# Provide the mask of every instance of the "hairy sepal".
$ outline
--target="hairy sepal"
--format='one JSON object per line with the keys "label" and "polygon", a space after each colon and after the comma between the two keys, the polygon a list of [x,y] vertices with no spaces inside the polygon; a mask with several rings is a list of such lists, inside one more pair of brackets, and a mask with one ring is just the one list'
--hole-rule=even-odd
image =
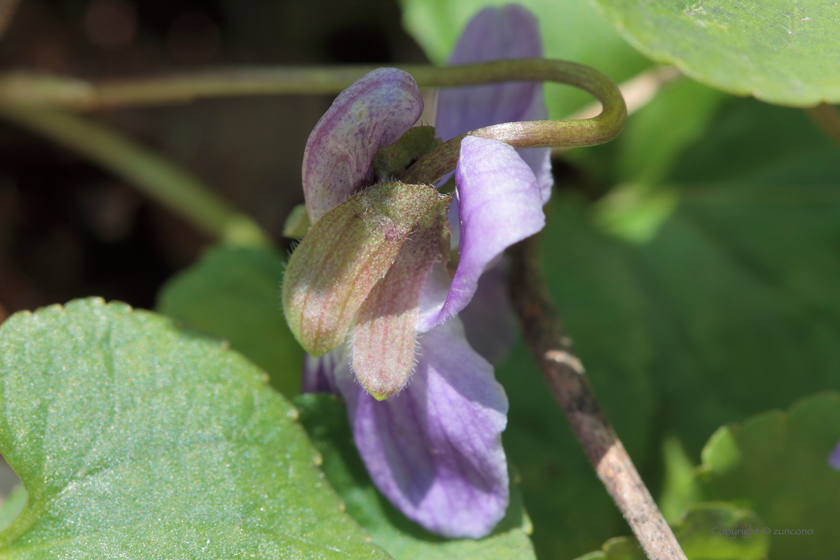
{"label": "hairy sepal", "polygon": [[406,385],[414,367],[420,292],[428,272],[437,261],[447,259],[449,252],[449,229],[447,217],[448,205],[441,205],[423,220],[401,248],[392,266],[385,277],[373,288],[359,310],[353,333],[353,352],[351,366],[360,384],[376,399],[383,400],[397,393]]}
{"label": "hairy sepal", "polygon": [[306,351],[314,356],[322,355],[339,345],[344,339],[356,313],[372,290],[386,275],[409,237],[433,216],[448,208],[451,197],[439,194],[432,187],[394,183],[381,183],[365,189],[325,214],[313,225],[290,259],[286,272],[282,293],[284,311],[291,330]]}

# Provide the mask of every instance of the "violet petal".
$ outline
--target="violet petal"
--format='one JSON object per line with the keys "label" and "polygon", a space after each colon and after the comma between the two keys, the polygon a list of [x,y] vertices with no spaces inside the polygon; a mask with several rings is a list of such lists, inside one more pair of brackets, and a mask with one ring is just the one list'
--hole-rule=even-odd
{"label": "violet petal", "polygon": [[302,390],[303,393],[314,393],[319,392],[335,394],[340,394],[335,386],[333,377],[336,370],[340,365],[340,361],[346,352],[342,347],[317,358],[307,354],[304,355]]}
{"label": "violet petal", "polygon": [[417,370],[404,390],[388,400],[377,401],[358,385],[348,367],[337,371],[336,381],[346,401],[356,444],[373,480],[382,493],[408,517],[433,532],[448,537],[480,538],[488,534],[504,515],[509,499],[507,466],[500,433],[505,429],[508,403],[502,387],[494,380],[492,367],[467,345],[459,320],[453,320],[421,337]]}
{"label": "violet petal", "polygon": [[413,78],[404,71],[392,68],[379,68],[365,75],[339,94],[328,111],[322,116],[311,133],[307,142],[303,159],[302,178],[307,211],[313,224],[327,211],[348,199],[359,189],[373,182],[372,162],[378,150],[395,142],[416,122],[423,110],[422,96]]}
{"label": "violet petal", "polygon": [[477,288],[479,278],[487,266],[508,247],[540,231],[545,225],[541,194],[533,173],[512,147],[499,141],[468,136],[462,142],[456,174],[456,193],[460,214],[459,240],[460,245],[459,262],[445,301],[437,314],[422,310],[418,328],[422,333],[443,323],[464,309],[470,301]]}
{"label": "violet petal", "polygon": [[[545,103],[542,85],[534,82],[515,82],[504,84],[441,89],[438,98],[438,106],[435,126],[437,134],[445,141],[472,130],[496,124],[519,121],[546,120],[548,113]],[[544,54],[537,20],[527,9],[516,5],[509,5],[502,8],[487,8],[478,13],[467,25],[452,54],[449,64],[453,65],[512,58],[541,58]],[[550,149],[545,148],[519,150],[521,156],[531,167],[535,174],[543,196],[543,203],[549,199],[553,182],[550,163]]]}
{"label": "violet petal", "polygon": [[513,343],[518,323],[509,296],[505,263],[501,262],[486,270],[479,280],[477,289],[471,301],[458,315],[463,323],[467,340],[472,348],[492,364],[498,363],[508,352]]}
{"label": "violet petal", "polygon": [[828,461],[831,466],[835,469],[840,470],[840,442],[837,446],[833,451],[829,457]]}

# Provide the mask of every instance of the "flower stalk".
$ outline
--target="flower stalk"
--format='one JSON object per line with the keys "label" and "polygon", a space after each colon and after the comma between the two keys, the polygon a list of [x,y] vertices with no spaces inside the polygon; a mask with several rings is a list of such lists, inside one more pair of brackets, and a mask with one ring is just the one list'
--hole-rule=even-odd
{"label": "flower stalk", "polygon": [[[75,78],[14,72],[0,76],[0,116],[41,134],[90,159],[124,178],[213,238],[241,243],[265,243],[265,235],[251,219],[233,210],[196,179],[178,167],[114,131],[68,112],[192,102],[204,98],[257,95],[338,93],[377,66],[341,66],[337,67],[290,67],[222,69],[168,76],[90,81]],[[411,74],[420,87],[451,87],[519,81],[552,81],[576,86],[593,94],[605,108],[598,116],[588,119],[552,120],[509,123],[480,128],[467,134],[502,141],[514,147],[577,147],[598,145],[617,137],[628,114],[621,92],[608,78],[593,68],[567,61],[536,59],[513,59],[446,67],[423,65],[401,65],[397,67]],[[405,183],[430,184],[455,168],[463,135],[450,140],[422,158],[399,179]]]}
{"label": "flower stalk", "polygon": [[510,276],[510,294],[530,350],[539,364],[554,395],[567,417],[590,462],[651,560],[687,560],[685,555],[604,412],[586,376],[582,363],[575,353],[571,341],[559,319],[546,289],[538,256],[538,234],[512,247],[509,251],[513,259]]}
{"label": "flower stalk", "polygon": [[132,184],[142,192],[186,220],[205,235],[232,245],[257,246],[270,244],[268,236],[256,222],[248,216],[236,210],[216,194],[198,178],[160,155],[128,138],[119,132],[82,116],[58,109],[7,107],[0,106],[0,116],[23,127],[38,133],[96,163]]}
{"label": "flower stalk", "polygon": [[[210,194],[197,180],[161,158],[115,132],[68,112],[188,102],[202,98],[256,95],[338,93],[375,67],[303,68],[245,68],[217,70],[174,76],[90,82],[71,78],[10,73],[0,78],[0,116],[36,131],[84,155],[128,179],[209,234],[220,239],[249,239],[251,244],[267,242],[259,228]],[[536,259],[533,237],[515,246],[511,291],[529,343],[594,467],[649,555],[652,559],[680,559],[685,557],[599,405],[546,294]],[[449,87],[520,81],[552,81],[577,86],[596,96],[604,108],[598,116],[588,119],[529,121],[488,126],[457,136],[425,155],[399,178],[406,184],[432,184],[456,167],[463,139],[468,136],[500,141],[516,148],[593,146],[609,141],[620,133],[628,112],[618,88],[599,71],[566,61],[538,59],[514,59],[439,68],[430,66],[400,66],[422,87]]]}

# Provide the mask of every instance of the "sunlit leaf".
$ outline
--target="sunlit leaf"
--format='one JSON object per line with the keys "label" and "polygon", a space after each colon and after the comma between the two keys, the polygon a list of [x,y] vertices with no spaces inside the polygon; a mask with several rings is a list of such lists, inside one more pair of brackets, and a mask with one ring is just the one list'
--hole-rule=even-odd
{"label": "sunlit leaf", "polygon": [[341,509],[341,501],[316,468],[321,459],[296,420],[298,412],[265,384],[265,374],[215,340],[176,330],[168,319],[92,298],[13,316],[0,327],[0,451],[22,479],[29,499],[20,516],[0,535],[0,556],[7,558],[145,559],[206,558],[382,558],[387,557]]}
{"label": "sunlit leaf", "polygon": [[738,95],[753,95],[762,100],[785,105],[812,106],[822,101],[840,102],[840,67],[838,63],[837,30],[840,26],[840,4],[818,0],[808,0],[792,3],[777,0],[757,3],[746,3],[735,0],[716,0],[701,2],[629,2],[625,0],[597,0],[605,13],[628,40],[642,52],[656,61],[677,65],[688,75],[710,86]]}
{"label": "sunlit leaf", "polygon": [[176,319],[185,325],[227,339],[234,349],[240,352],[269,374],[273,386],[288,396],[299,393],[303,352],[293,337],[280,307],[280,291],[284,262],[279,252],[267,248],[251,249],[220,246],[211,249],[195,264],[170,280],[159,293],[157,309],[162,313]]}
{"label": "sunlit leaf", "polygon": [[736,502],[752,509],[762,518],[770,534],[771,560],[818,559],[836,558],[840,545],[840,534],[837,530],[837,521],[840,517],[840,472],[829,466],[827,458],[840,439],[840,393],[830,393],[801,400],[787,412],[773,411],[750,418],[742,424],[726,426],[715,433],[703,451],[703,462],[698,475],[710,497]]}

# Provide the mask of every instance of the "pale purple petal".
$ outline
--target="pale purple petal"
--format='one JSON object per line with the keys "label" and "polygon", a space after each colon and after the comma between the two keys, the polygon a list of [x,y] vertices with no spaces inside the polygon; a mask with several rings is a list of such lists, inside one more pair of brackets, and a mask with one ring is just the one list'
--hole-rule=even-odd
{"label": "pale purple petal", "polygon": [[460,214],[460,242],[459,263],[444,304],[438,314],[423,314],[417,328],[423,332],[453,317],[468,305],[476,290],[479,278],[487,266],[508,247],[540,231],[545,225],[541,194],[533,173],[512,147],[499,141],[468,136],[462,141],[459,161],[456,170],[456,193]]}
{"label": "pale purple petal", "polygon": [[[437,135],[445,141],[456,136],[482,127],[509,122],[548,119],[542,84],[531,82],[515,82],[506,84],[440,89],[435,127]],[[537,20],[527,9],[516,5],[509,5],[502,8],[486,8],[474,17],[467,26],[454,50],[449,62],[452,65],[512,58],[541,58],[544,54]],[[533,170],[540,186],[544,203],[549,199],[553,182],[550,163],[550,149],[546,148],[520,150],[520,154]]]}
{"label": "pale purple petal", "polygon": [[496,364],[506,355],[513,343],[517,327],[517,322],[509,296],[505,263],[501,262],[486,270],[479,280],[477,289],[471,301],[458,315],[463,323],[467,340],[470,346],[491,364]]}
{"label": "pale purple petal", "polygon": [[834,450],[829,457],[828,461],[831,466],[836,469],[840,471],[840,442]]}
{"label": "pale purple petal", "polygon": [[305,353],[304,360],[302,386],[302,393],[309,393],[322,392],[326,393],[339,394],[334,382],[334,372],[341,366],[341,362],[345,353],[344,348],[339,348],[317,358]]}
{"label": "pale purple petal", "polygon": [[[447,298],[452,279],[443,266],[439,263],[431,268],[427,275],[420,293],[419,304],[420,313],[418,319],[418,333],[426,332],[433,328]],[[457,229],[452,232],[457,234]]]}
{"label": "pale purple petal", "polygon": [[503,389],[494,379],[492,367],[467,345],[460,322],[454,320],[420,337],[420,360],[408,386],[399,394],[384,401],[377,401],[356,383],[348,367],[337,373],[337,382],[346,401],[356,444],[373,480],[382,493],[408,517],[433,532],[448,537],[481,538],[489,533],[504,515],[509,498],[507,465],[500,436],[505,427],[508,404]]}
{"label": "pale purple petal", "polygon": [[359,189],[373,182],[372,162],[378,150],[395,142],[416,122],[423,110],[422,96],[413,78],[405,72],[394,68],[379,68],[367,74],[339,94],[330,108],[321,118],[309,136],[304,153],[302,172],[303,189],[310,220],[314,223],[326,212],[349,198]]}

